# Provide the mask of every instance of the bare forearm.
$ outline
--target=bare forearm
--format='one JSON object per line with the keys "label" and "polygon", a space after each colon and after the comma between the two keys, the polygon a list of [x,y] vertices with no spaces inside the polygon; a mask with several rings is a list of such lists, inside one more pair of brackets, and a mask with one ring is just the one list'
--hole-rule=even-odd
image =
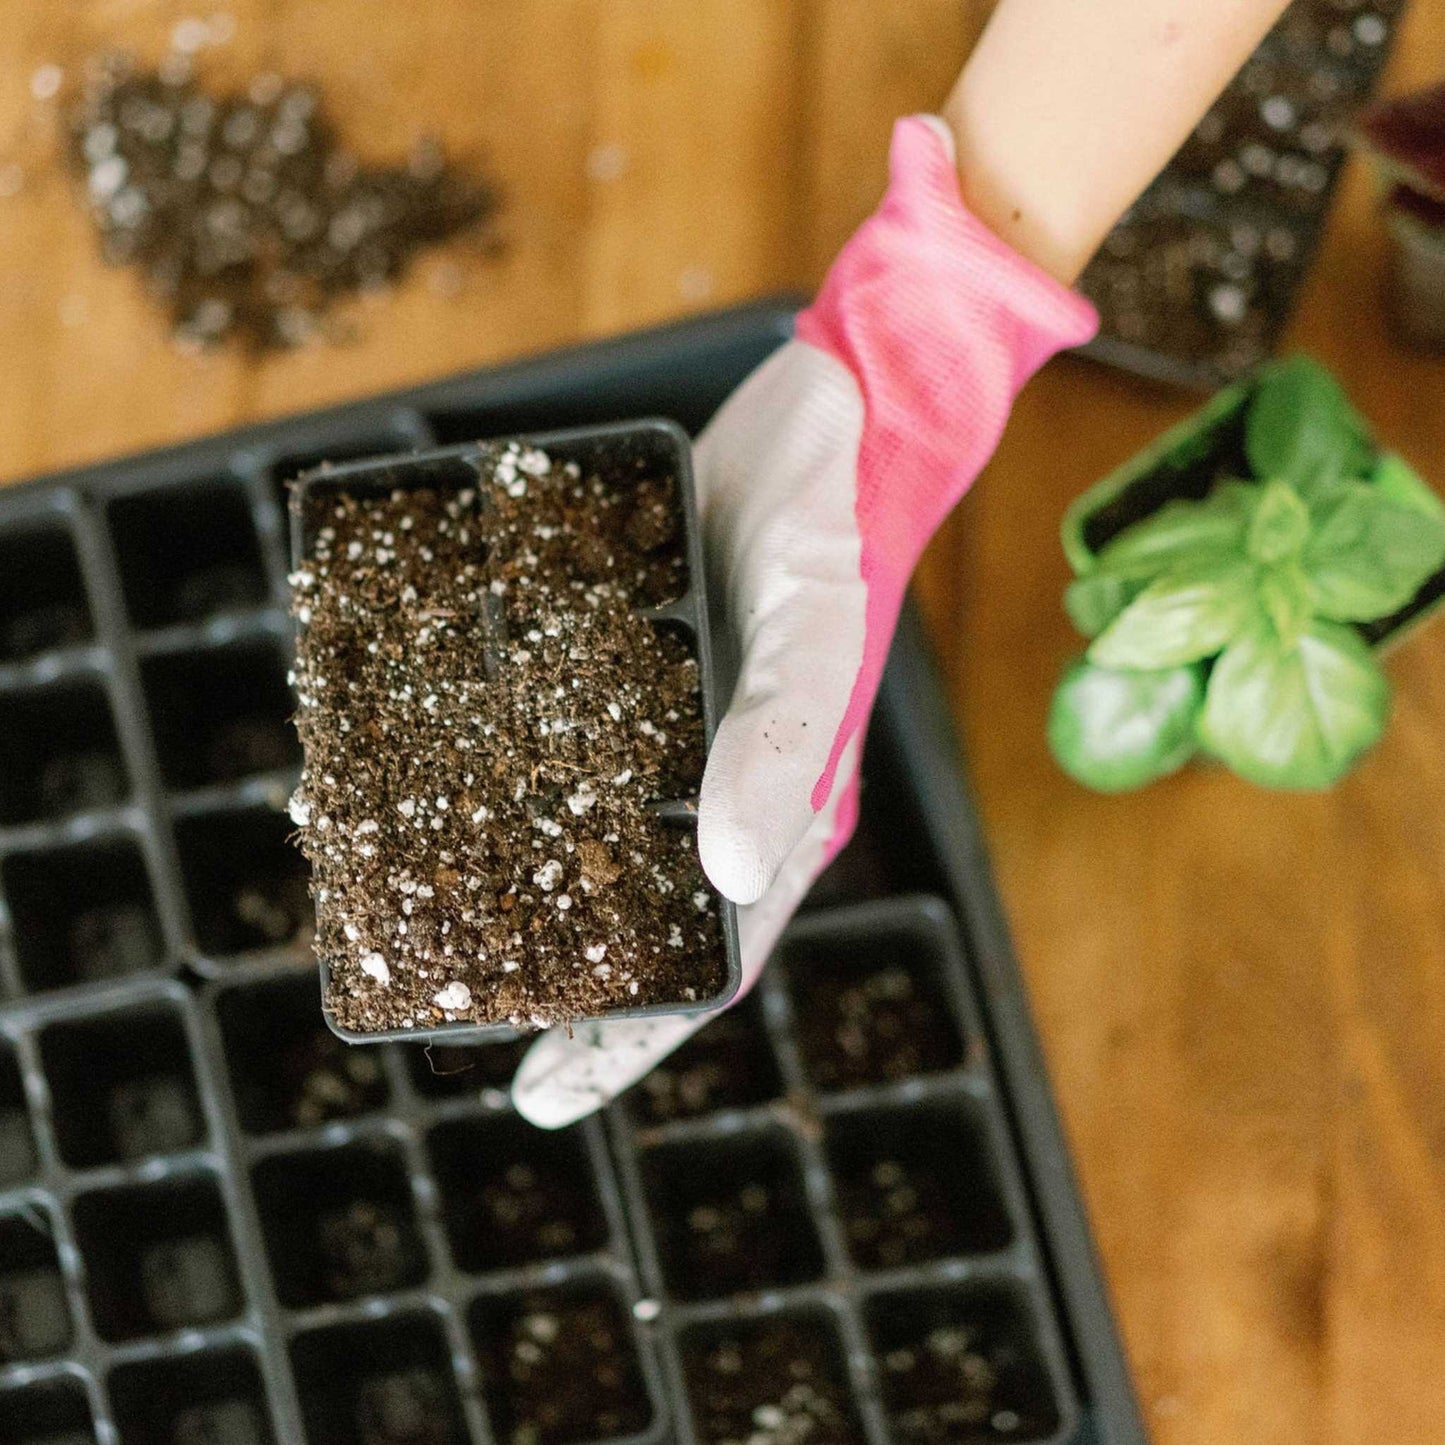
{"label": "bare forearm", "polygon": [[942,113],[954,132],[964,195],[974,213],[1013,246],[1060,280],[1071,283],[1119,216],[1155,176],[1283,9],[1287,0],[1001,0]]}

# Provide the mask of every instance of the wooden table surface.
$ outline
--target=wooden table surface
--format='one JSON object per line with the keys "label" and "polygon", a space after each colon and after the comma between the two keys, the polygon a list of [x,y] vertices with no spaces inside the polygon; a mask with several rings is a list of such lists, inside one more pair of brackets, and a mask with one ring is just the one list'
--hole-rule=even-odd
{"label": "wooden table surface", "polygon": [[[1439,1445],[1445,1434],[1445,632],[1438,623],[1394,659],[1397,705],[1389,737],[1351,780],[1326,797],[1269,796],[1220,773],[1190,772],[1128,799],[1091,797],[1057,773],[1042,741],[1045,704],[1060,663],[1077,645],[1058,607],[1065,569],[1055,534],[1065,501],[1186,410],[1189,402],[1074,361],[1058,361],[1028,389],[993,465],[930,551],[920,589],[952,689],[1004,896],[1147,1416],[1159,1445]],[[226,0],[236,37],[210,61],[218,76],[268,66],[321,78],[362,147],[395,154],[423,127],[487,158],[507,189],[504,256],[486,265],[462,256],[464,289],[451,297],[435,262],[390,300],[359,309],[360,342],[264,360],[177,354],[128,275],[99,267],[88,225],[50,160],[50,119],[29,93],[33,71],[120,41],[153,56],[187,7],[150,0],[6,0],[0,35],[0,168],[18,164],[23,185],[0,205],[0,479],[15,479],[814,281],[879,192],[890,117],[937,103],[981,24],[988,0]],[[1350,172],[1291,338],[1334,365],[1384,436],[1445,485],[1445,366],[1393,351],[1379,320],[1383,251],[1366,176]],[[1389,77],[1398,85],[1445,73],[1445,0],[1414,0]]]}

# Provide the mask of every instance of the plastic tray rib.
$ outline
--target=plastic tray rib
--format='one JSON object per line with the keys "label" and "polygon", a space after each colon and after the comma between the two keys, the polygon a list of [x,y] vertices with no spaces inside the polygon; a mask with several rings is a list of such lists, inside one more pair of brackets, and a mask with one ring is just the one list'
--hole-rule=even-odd
{"label": "plastic tray rib", "polygon": [[315,465],[631,416],[669,415],[692,431],[790,331],[787,307],[766,305],[75,472],[0,494],[0,1137],[0,1440],[52,1444],[564,1445],[719,1440],[780,1431],[798,1411],[813,1415],[814,1444],[929,1445],[936,1439],[1138,1445],[1142,1434],[928,664],[905,618],[870,744],[861,831],[816,889],[760,987],[601,1118],[552,1136],[530,1130],[510,1109],[506,1091],[522,1042],[347,1045],[326,1028],[306,929],[311,910],[284,806],[297,776],[287,691],[284,481]]}

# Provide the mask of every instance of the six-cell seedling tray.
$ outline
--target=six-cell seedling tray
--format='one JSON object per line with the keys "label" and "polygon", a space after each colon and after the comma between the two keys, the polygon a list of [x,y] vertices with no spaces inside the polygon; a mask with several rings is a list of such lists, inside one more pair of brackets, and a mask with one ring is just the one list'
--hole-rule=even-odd
{"label": "six-cell seedling tray", "polygon": [[1101,334],[1083,349],[1087,355],[1150,378],[1207,391],[1239,375],[1269,356],[1287,322],[1320,236],[1345,152],[1345,130],[1352,112],[1372,93],[1407,0],[1295,0],[1149,190],[1106,239],[1080,284],[1101,311]]}
{"label": "six-cell seedling tray", "polygon": [[312,465],[487,436],[661,413],[693,430],[790,329],[786,308],[762,306],[0,492],[0,1439],[12,1445],[580,1445],[607,1440],[900,1445],[985,1441],[1136,1445],[1143,1437],[936,686],[914,621],[900,631],[868,753],[859,837],[823,878],[760,988],[599,1119],[550,1135],[512,1113],[506,1088],[524,1044],[349,1046],[325,1026],[309,946],[310,906],[285,807],[298,767],[288,714],[283,482]]}
{"label": "six-cell seedling tray", "polygon": [[[316,529],[324,523],[327,504],[342,496],[363,499],[424,488],[451,496],[476,487],[497,446],[516,445],[541,450],[555,466],[575,465],[585,477],[597,476],[613,491],[624,491],[637,476],[667,476],[675,488],[684,584],[679,594],[637,612],[638,624],[672,633],[697,663],[706,743],[710,744],[718,721],[718,697],[701,537],[688,438],[675,421],[655,418],[537,433],[490,441],[483,447],[468,443],[420,451],[400,458],[324,465],[292,482],[288,498],[291,565],[302,568],[314,550]],[[721,1007],[735,997],[742,981],[735,905],[719,896],[716,901],[721,926],[722,984],[707,998],[614,1009],[605,1016],[615,1019],[663,1014],[697,1014]],[[456,1022],[425,1028],[360,1031],[344,1028],[328,1013],[328,1021],[340,1036],[358,1044],[402,1037],[449,1044],[475,1042],[508,1034],[507,1026]],[[650,805],[668,826],[693,832],[697,819],[697,798],[691,796],[660,798]],[[478,644],[499,659],[506,645],[500,607],[480,620]],[[331,997],[332,961],[323,954],[320,960],[322,997]]]}

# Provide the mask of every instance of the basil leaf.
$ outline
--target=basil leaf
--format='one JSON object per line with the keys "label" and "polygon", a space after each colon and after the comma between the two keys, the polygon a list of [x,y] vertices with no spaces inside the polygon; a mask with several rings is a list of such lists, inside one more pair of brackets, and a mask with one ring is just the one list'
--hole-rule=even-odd
{"label": "basil leaf", "polygon": [[1356,478],[1367,471],[1373,455],[1367,428],[1329,372],[1308,357],[1296,356],[1264,371],[1252,401],[1246,421],[1245,451],[1256,478],[1279,478],[1292,484],[1302,497],[1338,478]]}
{"label": "basil leaf", "polygon": [[1079,632],[1087,637],[1095,637],[1121,613],[1139,590],[1138,584],[1107,572],[1091,572],[1073,581],[1066,589],[1063,600],[1065,611]]}
{"label": "basil leaf", "polygon": [[1406,461],[1397,454],[1385,453],[1378,458],[1370,479],[1379,495],[1401,506],[1437,517],[1445,518],[1445,503]]}
{"label": "basil leaf", "polygon": [[1273,478],[1261,488],[1248,529],[1246,548],[1248,555],[1258,563],[1274,563],[1296,554],[1303,548],[1310,531],[1310,511],[1288,483]]}
{"label": "basil leaf", "polygon": [[1309,581],[1312,606],[1319,615],[1339,621],[1366,621],[1391,614],[1406,605],[1427,579],[1445,565],[1445,518],[1395,503],[1364,483],[1349,483],[1320,514],[1302,559]]}
{"label": "basil leaf", "polygon": [[1256,489],[1243,483],[1226,482],[1201,501],[1175,500],[1124,531],[1101,550],[1094,569],[1147,582],[1182,562],[1213,556],[1243,556],[1247,528]]}
{"label": "basil leaf", "polygon": [[1322,788],[1336,781],[1383,732],[1389,710],[1389,685],[1370,649],[1352,629],[1330,622],[1314,621],[1292,647],[1284,645],[1264,626],[1251,630],[1225,650],[1211,671],[1199,724],[1201,744],[1243,777],[1264,786],[1307,789]]}
{"label": "basil leaf", "polygon": [[1054,757],[1065,772],[1084,785],[1107,793],[1139,787],[1182,766],[1195,750],[1194,729],[1204,690],[1199,668],[1186,667],[1154,671],[1110,670],[1078,658],[1066,671],[1055,692],[1048,720],[1048,738]]}
{"label": "basil leaf", "polygon": [[1286,646],[1295,645],[1314,615],[1313,598],[1307,577],[1297,563],[1285,563],[1261,570],[1257,583],[1259,600],[1264,613],[1272,625],[1278,639]]}
{"label": "basil leaf", "polygon": [[1246,627],[1256,615],[1255,569],[1251,564],[1243,561],[1177,568],[1142,591],[1093,643],[1087,656],[1099,666],[1117,668],[1150,668],[1171,667],[1199,660],[1218,652]]}

